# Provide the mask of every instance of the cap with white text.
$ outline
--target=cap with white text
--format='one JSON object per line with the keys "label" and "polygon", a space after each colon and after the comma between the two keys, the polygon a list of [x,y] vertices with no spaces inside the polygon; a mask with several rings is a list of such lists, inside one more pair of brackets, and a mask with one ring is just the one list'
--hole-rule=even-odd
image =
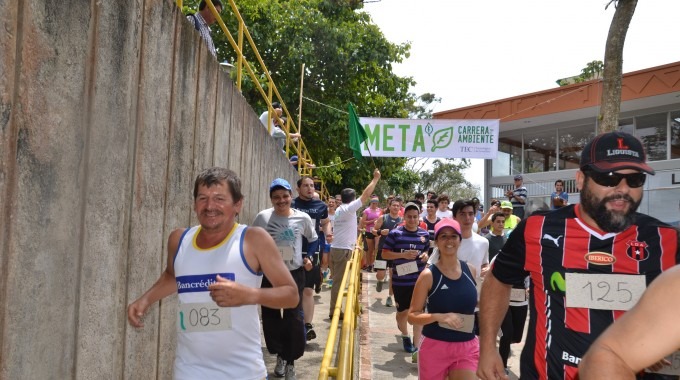
{"label": "cap with white text", "polygon": [[633,135],[619,131],[614,131],[601,134],[597,136],[587,144],[581,154],[580,167],[582,171],[588,169],[603,173],[626,169],[640,170],[653,175],[655,172],[650,166],[646,164],[646,155],[641,141]]}

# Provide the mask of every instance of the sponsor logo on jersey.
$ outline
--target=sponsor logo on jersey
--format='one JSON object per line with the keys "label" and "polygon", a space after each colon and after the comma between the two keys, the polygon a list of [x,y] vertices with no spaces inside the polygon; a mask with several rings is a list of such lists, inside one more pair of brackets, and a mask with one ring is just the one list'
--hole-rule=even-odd
{"label": "sponsor logo on jersey", "polygon": [[190,275],[180,276],[176,277],[177,288],[179,293],[202,292],[208,292],[208,286],[218,281],[216,279],[218,274],[222,277],[231,281],[235,281],[235,273],[210,273],[212,274]]}
{"label": "sponsor logo on jersey", "polygon": [[644,261],[649,257],[649,253],[647,249],[648,245],[645,242],[633,241],[632,240],[627,242],[628,248],[626,252],[629,257],[635,260],[640,261]]}
{"label": "sponsor logo on jersey", "polygon": [[550,279],[550,284],[553,291],[555,292],[559,291],[564,292],[566,291],[566,282],[563,276],[560,272],[553,272]]}
{"label": "sponsor logo on jersey", "polygon": [[294,231],[290,228],[287,228],[281,232],[278,236],[277,242],[278,241],[295,241],[295,235]]}
{"label": "sponsor logo on jersey", "polygon": [[591,264],[598,265],[610,265],[616,262],[616,258],[609,253],[603,252],[588,252],[584,257],[587,262]]}
{"label": "sponsor logo on jersey", "polygon": [[555,245],[555,246],[559,248],[560,247],[559,243],[559,239],[563,237],[563,235],[560,235],[556,237],[553,237],[552,235],[545,233],[542,239],[546,239],[552,241]]}
{"label": "sponsor logo on jersey", "polygon": [[562,354],[562,360],[573,364],[579,364],[582,358],[572,355],[565,351],[563,351]]}

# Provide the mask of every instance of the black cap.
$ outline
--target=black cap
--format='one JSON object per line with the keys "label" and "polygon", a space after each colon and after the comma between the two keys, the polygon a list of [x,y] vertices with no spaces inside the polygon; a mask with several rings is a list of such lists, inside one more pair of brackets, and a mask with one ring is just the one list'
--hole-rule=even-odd
{"label": "black cap", "polygon": [[611,172],[624,169],[633,169],[643,171],[650,174],[655,174],[655,172],[650,166],[646,164],[646,155],[641,141],[634,136],[625,132],[615,131],[601,134],[597,136],[586,145],[581,155],[580,168],[582,170],[590,169],[602,173]]}

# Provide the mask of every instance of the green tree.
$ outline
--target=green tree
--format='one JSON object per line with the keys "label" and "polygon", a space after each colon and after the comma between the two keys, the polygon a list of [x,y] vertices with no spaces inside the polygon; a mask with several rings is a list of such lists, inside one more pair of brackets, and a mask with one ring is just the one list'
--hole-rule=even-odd
{"label": "green tree", "polygon": [[[361,11],[362,3],[357,1],[323,0],[240,0],[238,6],[253,39],[289,111],[297,113],[299,99],[300,69],[305,63],[303,96],[320,103],[304,100],[302,110],[301,135],[317,166],[325,166],[337,164],[352,156],[348,143],[348,118],[344,111],[348,102],[352,102],[361,116],[403,118],[431,116],[431,104],[440,100],[432,94],[425,94],[419,97],[408,91],[415,83],[412,77],[401,77],[393,73],[393,66],[409,56],[410,43],[394,44],[389,42],[367,13]],[[374,161],[386,179],[395,173],[402,177],[413,178],[403,172],[406,158],[365,158],[359,161],[354,160],[329,168],[320,169],[314,172],[325,180],[330,191],[335,193],[346,186],[361,190],[370,180]],[[265,103],[249,78],[243,77],[242,93],[257,113],[266,110]],[[215,44],[218,48],[218,59],[234,62],[236,55],[221,30],[213,27]],[[222,17],[232,34],[236,35],[237,23],[226,1]],[[254,53],[246,47],[244,53],[249,62],[257,62]],[[195,1],[185,1],[188,8],[196,9]],[[258,79],[266,89],[265,76],[261,74]]]}
{"label": "green tree", "polygon": [[476,196],[479,196],[480,190],[478,186],[472,184],[466,180],[462,171],[470,166],[470,162],[466,159],[448,159],[444,161],[437,159],[432,162],[432,169],[421,172],[421,187],[417,189],[419,192],[432,191],[438,194],[447,194],[452,200],[461,199],[469,199]]}

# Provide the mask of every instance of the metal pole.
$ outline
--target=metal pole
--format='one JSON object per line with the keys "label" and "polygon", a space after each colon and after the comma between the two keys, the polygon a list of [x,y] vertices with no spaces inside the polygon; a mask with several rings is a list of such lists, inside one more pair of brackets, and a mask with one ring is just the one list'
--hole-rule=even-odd
{"label": "metal pole", "polygon": [[[301,70],[300,89],[299,106],[298,119],[298,123],[297,125],[298,129],[298,133],[302,134],[301,133],[301,119],[302,109],[303,91],[304,75],[305,65],[303,62]],[[297,147],[298,155],[301,156],[301,138],[298,138],[297,143]],[[298,172],[300,173],[301,166],[299,163],[298,168]]]}

